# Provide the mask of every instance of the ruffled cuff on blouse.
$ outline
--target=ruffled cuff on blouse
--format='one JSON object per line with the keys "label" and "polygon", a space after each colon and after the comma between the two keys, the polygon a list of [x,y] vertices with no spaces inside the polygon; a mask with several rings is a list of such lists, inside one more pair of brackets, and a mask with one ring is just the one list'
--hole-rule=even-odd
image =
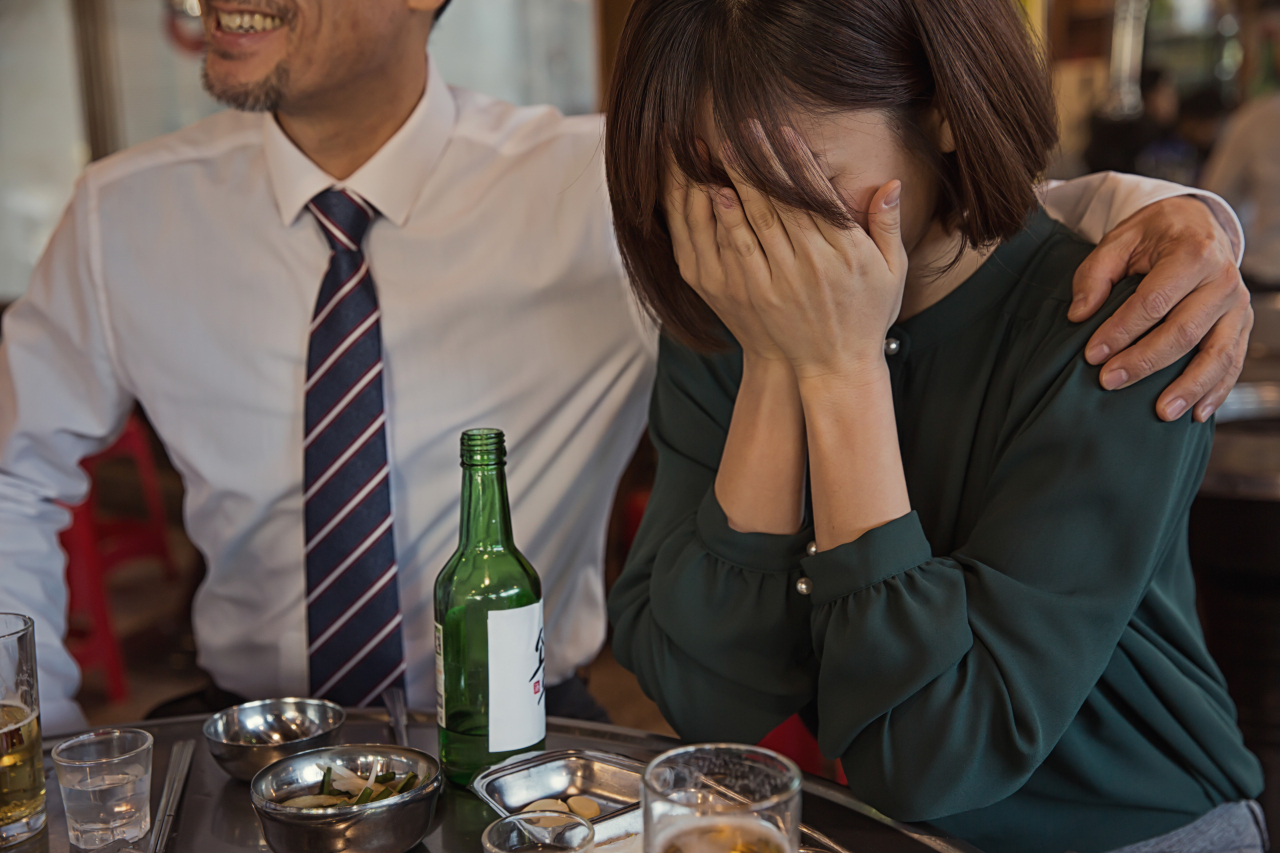
{"label": "ruffled cuff on blouse", "polygon": [[805,527],[794,535],[738,532],[732,529],[712,487],[706,493],[697,513],[697,534],[708,553],[725,562],[743,569],[768,573],[784,573],[797,570],[812,536],[812,528]]}
{"label": "ruffled cuff on blouse", "polygon": [[821,606],[858,592],[929,561],[932,557],[932,551],[916,512],[912,512],[866,532],[856,540],[802,559],[801,566],[812,584],[811,591],[814,606]]}

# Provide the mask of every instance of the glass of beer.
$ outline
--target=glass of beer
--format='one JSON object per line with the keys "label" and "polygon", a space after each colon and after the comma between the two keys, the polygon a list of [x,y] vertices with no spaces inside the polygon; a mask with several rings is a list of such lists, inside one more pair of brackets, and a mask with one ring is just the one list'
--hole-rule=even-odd
{"label": "glass of beer", "polygon": [[792,761],[768,749],[735,744],[707,744],[674,749],[655,758],[644,771],[642,789],[644,853],[797,853],[800,845],[801,773]]}
{"label": "glass of beer", "polygon": [[45,781],[42,758],[34,632],[34,623],[29,617],[17,614],[0,613],[0,846],[9,846],[34,835],[45,825]]}

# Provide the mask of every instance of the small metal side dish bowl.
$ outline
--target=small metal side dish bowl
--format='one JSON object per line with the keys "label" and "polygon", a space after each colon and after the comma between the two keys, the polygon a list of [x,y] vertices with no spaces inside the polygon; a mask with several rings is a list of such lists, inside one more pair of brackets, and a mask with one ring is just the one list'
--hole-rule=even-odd
{"label": "small metal side dish bowl", "polygon": [[[308,751],[281,760],[260,772],[250,784],[251,800],[269,847],[277,853],[405,853],[427,836],[444,780],[438,760],[414,748],[369,744],[338,746]],[[366,804],[307,809],[282,806],[280,802],[317,791],[326,765],[339,765],[365,778],[380,764],[382,771],[391,770],[399,776],[415,772],[421,781],[414,789],[381,801]]]}
{"label": "small metal side dish bowl", "polygon": [[216,714],[206,721],[203,730],[210,752],[224,771],[234,778],[248,782],[262,769],[283,758],[302,752],[335,744],[346,713],[337,704],[321,699],[283,698],[257,701],[238,705]]}

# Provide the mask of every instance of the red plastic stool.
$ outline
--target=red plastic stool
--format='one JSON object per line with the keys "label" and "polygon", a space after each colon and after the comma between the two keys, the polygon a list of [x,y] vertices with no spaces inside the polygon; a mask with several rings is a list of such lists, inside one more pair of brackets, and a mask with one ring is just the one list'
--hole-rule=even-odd
{"label": "red plastic stool", "polygon": [[[70,595],[67,645],[82,669],[101,667],[106,674],[109,699],[114,702],[126,698],[128,691],[118,639],[113,629],[106,588],[106,575],[125,561],[145,557],[158,559],[170,580],[178,576],[168,546],[164,505],[146,428],[136,416],[130,416],[120,437],[111,447],[101,453],[83,460],[82,465],[90,477],[90,491],[85,501],[71,509],[73,523],[59,536],[67,556],[67,576]],[[94,475],[103,461],[124,456],[133,461],[141,484],[146,513],[143,519],[101,519],[96,513],[98,490]]]}
{"label": "red plastic stool", "polygon": [[122,701],[129,695],[119,643],[114,631],[107,596],[103,563],[97,544],[94,514],[90,500],[72,508],[72,525],[61,534],[61,543],[68,556],[67,573],[69,592],[67,647],[82,670],[101,668],[106,675],[108,699],[112,702]]}
{"label": "red plastic stool", "polygon": [[177,572],[169,548],[167,536],[167,518],[147,429],[136,415],[131,414],[121,435],[113,445],[104,451],[83,461],[82,465],[91,478],[90,490],[86,503],[91,507],[97,506],[97,484],[94,478],[98,466],[107,460],[123,457],[132,460],[136,469],[146,510],[143,519],[103,519],[93,516],[98,551],[101,556],[104,572],[109,573],[123,562],[144,557],[158,560],[169,580],[177,579]]}
{"label": "red plastic stool", "polygon": [[626,496],[623,511],[622,550],[624,554],[628,553],[633,543],[644,515],[651,492],[647,487],[632,492]]}

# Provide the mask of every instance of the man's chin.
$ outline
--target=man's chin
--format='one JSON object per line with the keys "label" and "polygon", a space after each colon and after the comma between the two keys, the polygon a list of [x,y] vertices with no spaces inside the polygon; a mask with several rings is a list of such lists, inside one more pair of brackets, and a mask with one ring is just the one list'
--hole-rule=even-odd
{"label": "man's chin", "polygon": [[259,79],[244,80],[228,68],[223,67],[225,60],[218,57],[206,57],[203,73],[203,84],[207,93],[221,104],[239,110],[255,112],[273,112],[279,109],[285,96],[289,77],[287,64],[282,61]]}

